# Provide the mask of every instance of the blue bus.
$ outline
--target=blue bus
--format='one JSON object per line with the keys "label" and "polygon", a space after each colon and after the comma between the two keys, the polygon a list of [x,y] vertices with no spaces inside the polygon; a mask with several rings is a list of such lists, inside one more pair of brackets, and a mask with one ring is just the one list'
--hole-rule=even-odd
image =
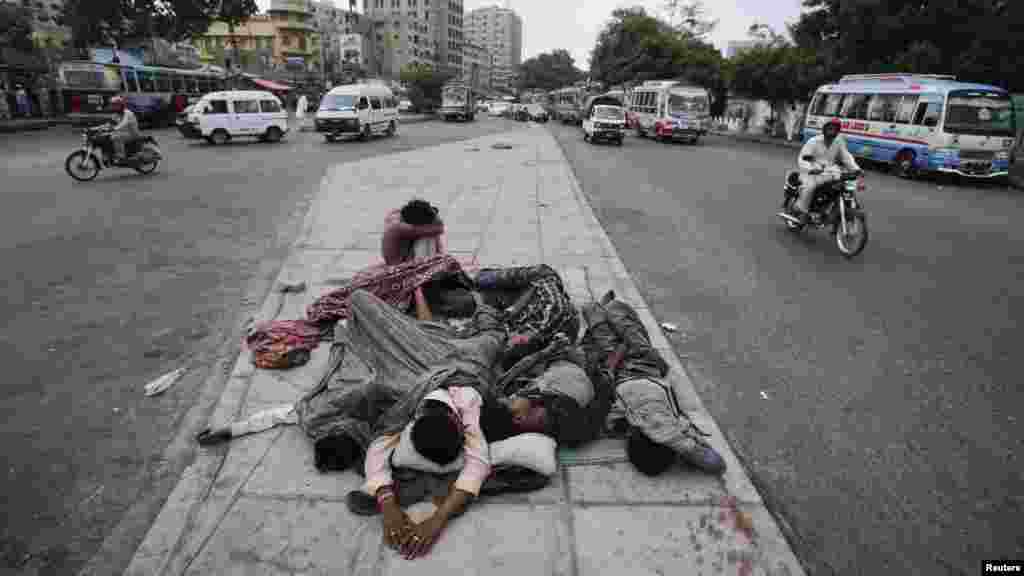
{"label": "blue bus", "polygon": [[821,127],[832,118],[840,118],[850,151],[855,157],[892,164],[901,176],[910,177],[919,172],[939,172],[984,179],[1007,178],[1017,132],[1014,108],[1009,92],[995,86],[958,82],[954,76],[907,74],[867,74],[844,76],[839,82],[819,87],[809,107],[802,136],[804,141],[820,132]]}

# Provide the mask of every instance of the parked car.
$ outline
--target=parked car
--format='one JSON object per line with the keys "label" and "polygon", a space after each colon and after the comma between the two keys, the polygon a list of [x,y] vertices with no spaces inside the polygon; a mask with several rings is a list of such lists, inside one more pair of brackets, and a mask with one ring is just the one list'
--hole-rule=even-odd
{"label": "parked car", "polygon": [[542,123],[549,121],[548,113],[540,104],[532,104],[526,107],[529,120]]}
{"label": "parked car", "polygon": [[413,109],[413,106],[410,100],[404,99],[399,102],[398,107],[398,113],[411,113]]}
{"label": "parked car", "polygon": [[243,137],[256,138],[262,141],[276,142],[281,140],[288,131],[288,114],[280,100],[270,92],[260,91],[220,91],[206,94],[194,106],[186,121],[177,127],[186,138],[204,138],[212,144],[223,144],[235,138]]}

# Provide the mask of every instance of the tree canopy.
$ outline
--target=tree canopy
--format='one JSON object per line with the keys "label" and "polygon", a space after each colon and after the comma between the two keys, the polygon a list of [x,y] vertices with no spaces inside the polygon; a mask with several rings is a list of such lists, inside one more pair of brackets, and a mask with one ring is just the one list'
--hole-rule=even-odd
{"label": "tree canopy", "polygon": [[452,76],[442,71],[434,69],[428,65],[422,65],[413,63],[406,66],[400,73],[400,79],[407,84],[409,100],[417,111],[430,111],[440,106],[442,95],[442,87]]}
{"label": "tree canopy", "polygon": [[62,21],[71,28],[75,46],[80,49],[96,45],[108,45],[115,42],[120,45],[133,41],[155,37],[176,41],[200,35],[205,32],[214,20],[226,21],[231,27],[236,26],[257,12],[258,8],[254,0],[66,0],[62,14]]}
{"label": "tree canopy", "polygon": [[658,79],[683,78],[711,89],[724,85],[721,54],[712,46],[700,38],[714,27],[714,22],[697,19],[701,15],[699,3],[680,3],[673,13],[689,15],[675,24],[649,14],[641,7],[616,9],[599,35],[590,57],[591,77],[609,85]]}
{"label": "tree canopy", "polygon": [[1015,90],[1024,90],[1024,77],[1017,72],[1019,30],[1024,26],[1024,4],[1018,0],[959,0],[955,2],[934,0],[803,0],[805,12],[791,30],[796,45],[819,55],[830,76],[834,78],[842,74],[895,72],[936,73],[954,74],[961,80],[988,83]]}
{"label": "tree canopy", "polygon": [[24,52],[31,52],[34,48],[32,37],[33,27],[31,15],[27,10],[15,4],[0,4],[0,46],[7,47]]}
{"label": "tree canopy", "polygon": [[540,54],[523,62],[519,68],[518,88],[523,89],[540,89],[548,91],[569,85],[582,79],[586,75],[575,66],[575,61],[566,49],[557,49],[550,52]]}

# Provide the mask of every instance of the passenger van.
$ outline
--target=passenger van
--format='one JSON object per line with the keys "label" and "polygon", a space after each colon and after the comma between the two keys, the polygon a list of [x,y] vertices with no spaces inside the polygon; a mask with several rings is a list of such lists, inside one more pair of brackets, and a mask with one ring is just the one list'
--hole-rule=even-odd
{"label": "passenger van", "polygon": [[212,144],[223,144],[233,139],[243,137],[256,138],[262,141],[279,142],[288,131],[288,114],[279,99],[270,92],[258,91],[220,91],[206,94],[196,103],[179,129],[184,136],[191,138],[204,138]]}
{"label": "passenger van", "polygon": [[392,137],[397,131],[398,117],[398,101],[387,86],[379,84],[353,84],[335,87],[323,97],[315,117],[315,125],[316,131],[324,134],[326,141],[331,142],[347,136],[357,136],[366,141],[374,134],[384,134]]}
{"label": "passenger van", "polygon": [[662,141],[683,139],[691,143],[697,143],[700,137],[708,132],[710,125],[710,96],[707,90],[698,86],[693,86],[671,81],[649,81],[634,89],[630,98],[630,123],[634,126],[638,137],[652,136]]}
{"label": "passenger van", "polygon": [[593,143],[599,140],[607,140],[621,146],[623,142],[625,130],[625,111],[622,106],[622,95],[610,92],[602,95],[590,97],[585,104],[582,125],[584,136],[584,140]]}
{"label": "passenger van", "polygon": [[957,82],[955,76],[903,74],[844,75],[838,83],[820,87],[809,107],[802,137],[805,141],[820,132],[822,126],[833,117],[840,119],[850,152],[856,157],[893,164],[897,173],[907,178],[924,171],[951,173],[974,178],[1007,178],[1016,135],[1016,122],[1013,104],[1009,94],[998,87]]}

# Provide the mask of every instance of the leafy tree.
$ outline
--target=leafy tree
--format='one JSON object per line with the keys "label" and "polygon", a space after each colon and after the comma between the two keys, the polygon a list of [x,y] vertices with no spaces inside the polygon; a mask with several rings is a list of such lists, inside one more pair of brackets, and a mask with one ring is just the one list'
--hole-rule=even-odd
{"label": "leafy tree", "polygon": [[677,20],[674,24],[650,15],[641,7],[617,9],[600,34],[590,57],[591,77],[608,85],[640,82],[659,79],[682,79],[703,86],[713,93],[712,112],[721,112],[725,104],[727,70],[718,50],[699,38],[713,28],[714,23],[703,20],[700,2],[669,4],[669,13]]}
{"label": "leafy tree", "polygon": [[34,48],[32,37],[33,27],[31,13],[27,10],[13,4],[0,4],[0,46],[7,47],[23,52],[32,52]]}
{"label": "leafy tree", "polygon": [[921,73],[953,73],[963,80],[994,84],[1017,90],[1024,89],[1024,78],[1017,72],[1018,32],[1024,25],[1024,4],[1017,0],[973,0],[941,1],[929,0],[804,0],[805,12],[791,30],[797,46],[817,52],[832,79],[842,74],[911,71]]}
{"label": "leafy tree", "polygon": [[440,106],[443,86],[452,76],[443,71],[434,69],[428,65],[414,63],[406,66],[400,73],[400,79],[408,84],[408,96],[414,108],[419,111],[431,111]]}
{"label": "leafy tree", "polygon": [[520,66],[519,71],[518,86],[521,90],[530,89],[552,90],[572,84],[584,78],[585,74],[575,66],[574,60],[566,49],[557,49],[551,52],[540,54],[523,62]]}
{"label": "leafy tree", "polygon": [[96,45],[126,44],[136,40],[143,40],[155,37],[176,41],[200,35],[205,32],[213,21],[220,20],[226,22],[231,30],[259,10],[254,0],[66,0],[60,21],[71,28],[74,45],[80,50]]}

